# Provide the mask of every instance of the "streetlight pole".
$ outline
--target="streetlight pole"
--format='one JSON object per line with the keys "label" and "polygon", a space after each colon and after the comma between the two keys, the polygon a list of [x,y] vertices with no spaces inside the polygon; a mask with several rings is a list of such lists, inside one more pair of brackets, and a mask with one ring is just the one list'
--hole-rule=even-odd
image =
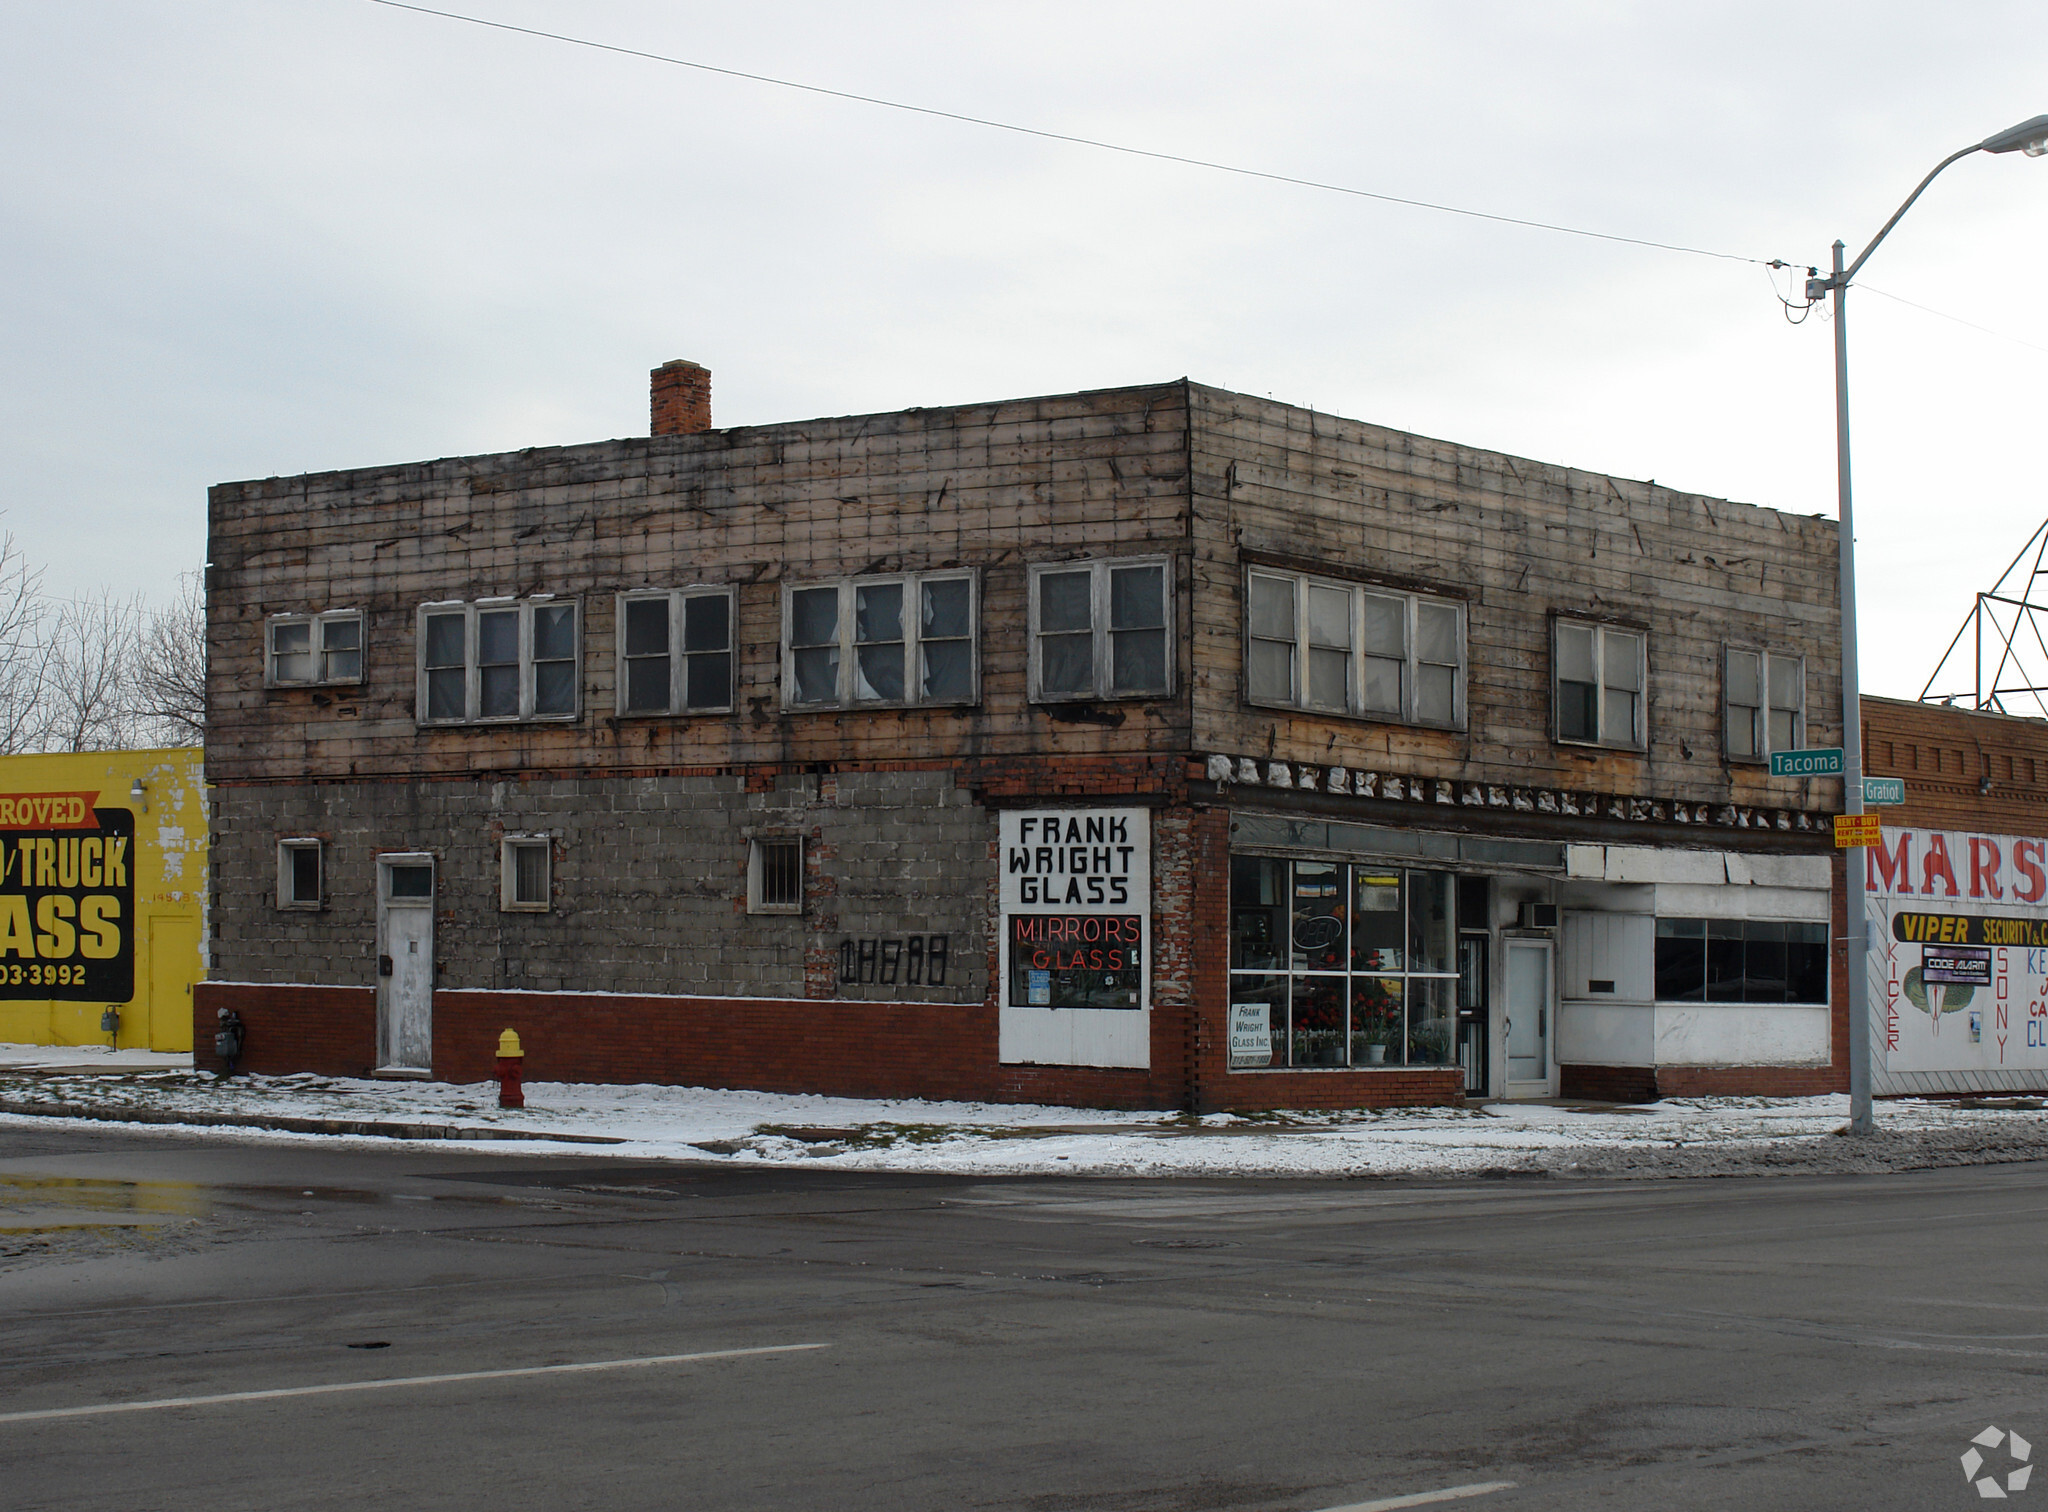
{"label": "streetlight pole", "polygon": [[[1869,257],[1937,175],[1954,162],[1978,152],[2003,153],[2018,150],[2035,157],[2048,154],[2048,115],[2039,116],[1949,155],[1932,169],[1851,264],[1844,266],[1845,243],[1834,242],[1830,277],[1808,279],[1808,299],[1831,295],[1834,330],[1842,651],[1841,655],[1845,813],[1858,816],[1864,811],[1858,662],[1845,307],[1848,287]],[[1867,997],[1867,912],[1864,864],[1852,857],[1845,864],[1846,971],[1852,1135],[1874,1132],[1871,1084],[1871,1023]]]}

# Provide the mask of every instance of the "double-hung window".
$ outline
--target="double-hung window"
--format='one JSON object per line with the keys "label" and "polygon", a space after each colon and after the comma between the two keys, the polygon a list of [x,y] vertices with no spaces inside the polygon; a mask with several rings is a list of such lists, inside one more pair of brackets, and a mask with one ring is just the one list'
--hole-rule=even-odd
{"label": "double-hung window", "polygon": [[1554,622],[1555,714],[1556,739],[1563,742],[1643,749],[1647,744],[1644,703],[1646,641],[1641,632],[1601,624],[1560,619]]}
{"label": "double-hung window", "polygon": [[266,683],[270,686],[298,686],[360,683],[363,673],[364,616],[362,610],[350,609],[311,614],[274,615],[266,623]]}
{"label": "double-hung window", "polygon": [[949,572],[849,579],[835,583],[787,586],[784,598],[784,704],[791,708],[971,704],[977,695],[975,579],[971,573]]}
{"label": "double-hung window", "polygon": [[1164,695],[1171,692],[1172,619],[1167,562],[1159,558],[1035,566],[1030,573],[1030,626],[1033,650],[1031,696],[1041,701]]}
{"label": "double-hung window", "polygon": [[1286,572],[1252,569],[1247,580],[1247,697],[1253,702],[1452,728],[1462,727],[1465,719],[1465,622],[1463,605],[1456,601]]}
{"label": "double-hung window", "polygon": [[1803,745],[1805,684],[1803,659],[1753,650],[1727,648],[1724,673],[1725,741],[1727,758],[1734,761],[1765,761],[1773,751],[1801,749]]}
{"label": "double-hung window", "polygon": [[733,653],[734,595],[729,587],[623,594],[618,601],[618,712],[623,715],[728,712],[733,706]]}
{"label": "double-hung window", "polygon": [[577,601],[549,596],[522,600],[508,598],[426,605],[419,612],[418,722],[429,723],[573,719],[578,711],[579,626]]}

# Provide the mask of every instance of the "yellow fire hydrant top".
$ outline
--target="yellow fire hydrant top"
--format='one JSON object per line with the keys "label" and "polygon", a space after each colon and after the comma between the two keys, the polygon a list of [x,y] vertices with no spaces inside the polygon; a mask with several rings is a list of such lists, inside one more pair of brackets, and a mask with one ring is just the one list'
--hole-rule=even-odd
{"label": "yellow fire hydrant top", "polygon": [[509,1058],[523,1058],[523,1051],[518,1035],[513,1029],[507,1028],[500,1034],[497,1054],[500,1059]]}

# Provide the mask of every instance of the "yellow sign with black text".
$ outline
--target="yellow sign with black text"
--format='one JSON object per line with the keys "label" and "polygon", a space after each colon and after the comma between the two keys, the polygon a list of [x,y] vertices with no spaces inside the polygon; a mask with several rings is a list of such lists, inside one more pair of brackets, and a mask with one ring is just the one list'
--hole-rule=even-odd
{"label": "yellow sign with black text", "polygon": [[204,975],[204,907],[207,872],[205,801],[199,751],[191,748],[0,757],[0,1042],[180,1051],[192,1048],[192,985]]}

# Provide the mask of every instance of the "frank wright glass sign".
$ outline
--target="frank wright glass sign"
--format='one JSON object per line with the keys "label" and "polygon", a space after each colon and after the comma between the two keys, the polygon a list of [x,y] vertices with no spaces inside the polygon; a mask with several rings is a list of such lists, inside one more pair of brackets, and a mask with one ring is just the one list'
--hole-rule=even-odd
{"label": "frank wright glass sign", "polygon": [[1150,812],[1144,809],[1009,810],[1000,815],[1001,1019],[1002,1059],[1006,1062],[1144,1067],[1149,1064]]}

